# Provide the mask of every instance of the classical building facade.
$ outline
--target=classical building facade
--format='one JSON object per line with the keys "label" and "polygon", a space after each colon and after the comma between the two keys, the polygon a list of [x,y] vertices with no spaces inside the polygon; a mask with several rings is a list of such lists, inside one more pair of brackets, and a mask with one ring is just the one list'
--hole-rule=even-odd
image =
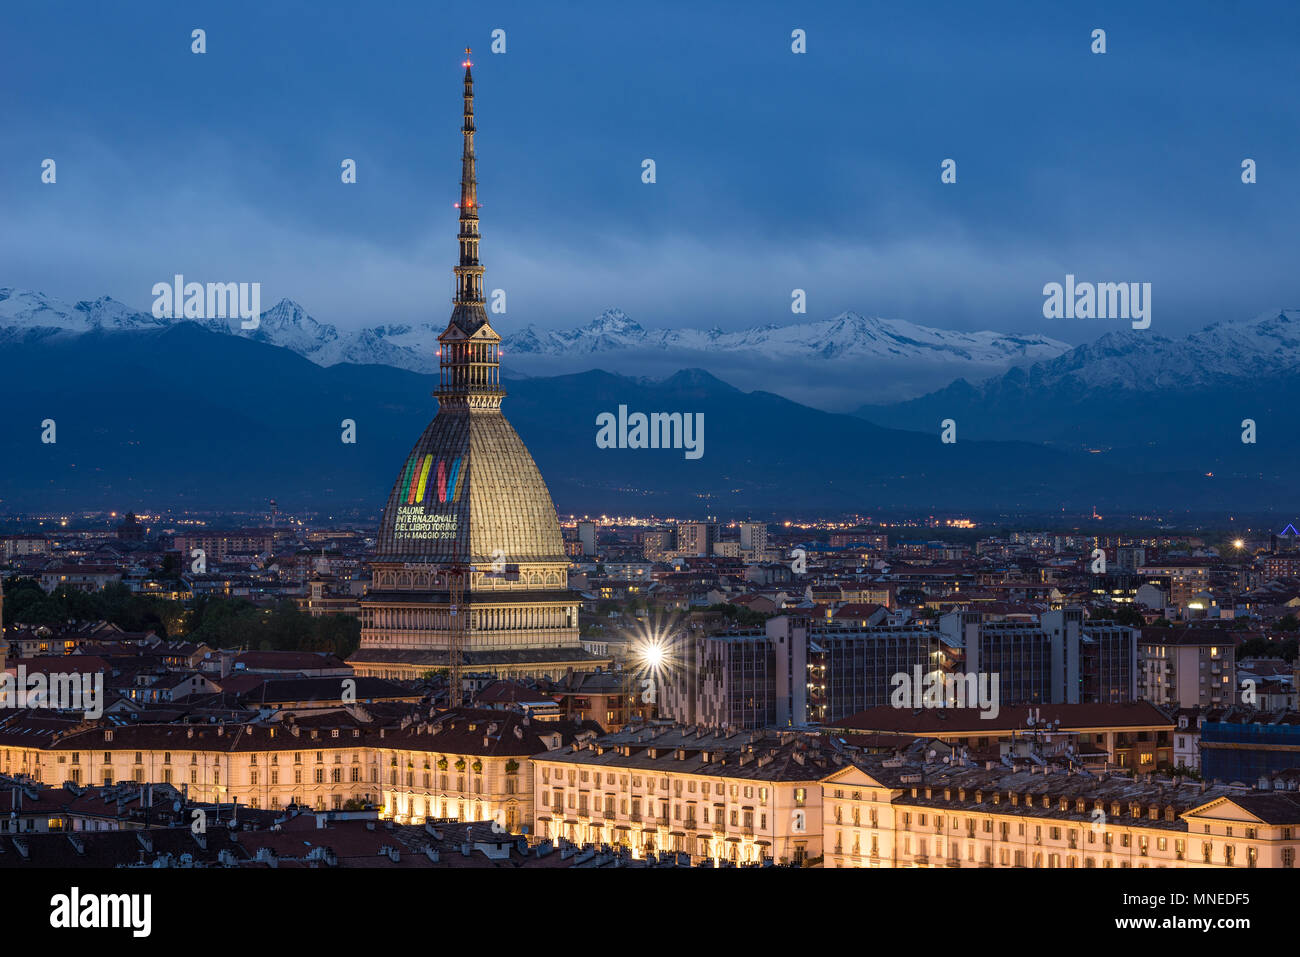
{"label": "classical building facade", "polygon": [[1002,766],[943,765],[924,767],[894,758],[850,765],[829,775],[823,782],[825,867],[1022,867],[1045,868],[1250,867],[1294,868],[1300,840],[1300,794],[1138,781],[1125,777],[1100,778],[1087,774],[1045,773],[1040,769],[1015,771]]}
{"label": "classical building facade", "polygon": [[973,763],[935,741],[917,740],[899,750],[847,750],[836,737],[787,731],[730,732],[660,723],[607,735],[500,711],[465,709],[383,727],[353,723],[337,715],[312,720],[220,725],[61,726],[43,716],[16,715],[0,726],[0,774],[32,782],[118,794],[146,794],[149,783],[173,785],[188,801],[277,811],[291,804],[327,812],[366,802],[400,825],[441,821],[491,822],[496,833],[526,834],[533,840],[628,847],[637,858],[660,850],[688,854],[694,862],[753,864],[768,861],[836,867],[988,867],[1087,868],[1197,867],[1294,868],[1300,841],[1300,794],[1283,774],[1263,789],[1082,772],[1032,761]]}
{"label": "classical building facade", "polygon": [[665,850],[689,853],[693,859],[753,864],[768,859],[798,863],[821,856],[821,807],[819,782],[837,766],[831,754],[798,735],[760,731],[742,732],[658,724],[576,742],[533,759],[534,818],[539,836],[579,843],[616,844],[630,847],[636,855]]}
{"label": "classical building facade", "polygon": [[424,720],[408,719],[396,727],[365,726],[337,713],[314,719],[223,725],[56,726],[20,713],[0,727],[0,774],[15,775],[51,786],[107,787],[120,784],[171,784],[194,802],[233,803],[256,809],[282,809],[293,803],[322,811],[342,809],[351,802],[375,804],[383,817],[405,824],[444,819],[494,822],[510,833],[530,832],[532,806],[530,756],[563,745],[567,735],[554,724],[538,723],[511,712],[463,709]]}

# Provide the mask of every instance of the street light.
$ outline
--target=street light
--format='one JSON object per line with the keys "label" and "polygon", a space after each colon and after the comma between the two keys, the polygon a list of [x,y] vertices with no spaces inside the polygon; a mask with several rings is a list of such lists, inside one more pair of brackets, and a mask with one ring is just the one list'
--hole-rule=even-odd
{"label": "street light", "polygon": [[641,651],[641,658],[648,670],[658,673],[665,659],[665,649],[660,641],[656,640],[646,644]]}
{"label": "street light", "polygon": [[655,621],[639,621],[635,630],[626,633],[627,649],[624,666],[626,720],[630,723],[634,704],[657,704],[657,685],[661,677],[677,669],[673,645],[675,638],[675,614],[666,623],[656,614]]}

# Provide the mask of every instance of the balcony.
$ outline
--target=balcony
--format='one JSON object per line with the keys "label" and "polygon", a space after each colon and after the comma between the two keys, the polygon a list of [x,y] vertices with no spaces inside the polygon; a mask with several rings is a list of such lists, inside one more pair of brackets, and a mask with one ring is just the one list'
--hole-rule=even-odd
{"label": "balcony", "polygon": [[697,819],[694,817],[687,817],[685,821],[685,828],[688,830],[697,830]]}
{"label": "balcony", "polygon": [[751,825],[747,825],[742,827],[741,831],[743,836],[749,838],[754,838],[754,827]]}
{"label": "balcony", "polygon": [[666,814],[658,815],[655,819],[656,824],[660,827],[666,827],[670,826],[670,817]]}

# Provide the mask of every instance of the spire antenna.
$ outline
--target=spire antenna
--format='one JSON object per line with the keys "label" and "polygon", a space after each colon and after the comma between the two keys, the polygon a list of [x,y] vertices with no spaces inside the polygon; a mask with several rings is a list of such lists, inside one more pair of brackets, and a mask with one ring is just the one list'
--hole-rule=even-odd
{"label": "spire antenna", "polygon": [[439,337],[440,385],[436,393],[442,406],[498,408],[504,393],[501,389],[499,375],[500,337],[488,322],[483,281],[484,269],[479,258],[479,209],[477,190],[473,77],[471,71],[470,48],[466,46],[465,70],[463,84],[462,167],[458,208],[458,262],[454,269],[455,285],[452,314],[447,330]]}
{"label": "spire antenna", "polygon": [[478,259],[478,246],[479,242],[476,161],[474,142],[475,131],[473,100],[473,80],[469,56],[470,48],[466,47],[465,73],[463,97],[464,102],[462,134],[463,138],[461,189],[459,207],[459,262],[456,268],[456,295],[453,303],[457,305],[483,302],[482,269]]}

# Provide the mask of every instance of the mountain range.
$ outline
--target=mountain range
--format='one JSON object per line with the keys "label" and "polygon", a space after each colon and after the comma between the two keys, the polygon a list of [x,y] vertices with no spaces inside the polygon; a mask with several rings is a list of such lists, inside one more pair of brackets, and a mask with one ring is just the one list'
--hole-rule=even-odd
{"label": "mountain range", "polygon": [[977,440],[1025,440],[1070,453],[1084,453],[1100,462],[1139,472],[1195,475],[1190,484],[1262,483],[1255,494],[1220,492],[1224,512],[1291,508],[1300,464],[1300,376],[1300,310],[1280,310],[1243,322],[1215,324],[1177,340],[1138,331],[1113,332],[1053,359],[1016,369],[979,384],[960,380],[924,396],[897,403],[864,405],[855,414],[878,425],[901,429],[934,429],[943,419],[954,419],[961,437]]}
{"label": "mountain range", "polygon": [[[1146,331],[1121,331],[976,383],[963,378],[907,401],[867,403],[850,415],[824,411],[789,399],[786,380],[747,365],[750,388],[738,388],[705,369],[678,370],[658,380],[589,368],[579,373],[509,378],[506,412],[532,450],[562,511],[669,512],[696,514],[975,509],[1007,513],[1201,510],[1226,514],[1300,509],[1300,421],[1300,311],[1285,310],[1171,339]],[[346,339],[286,301],[266,311],[260,329],[235,335],[236,323],[158,321],[106,298],[64,306],[37,295],[0,290],[0,399],[8,413],[0,430],[0,506],[238,504],[271,497],[321,508],[378,506],[395,469],[436,409],[432,375],[370,362],[322,361]],[[706,413],[706,453],[698,462],[668,450],[599,449],[594,442],[597,414],[628,410]],[[663,339],[615,315],[598,321],[606,339]],[[513,349],[554,350],[558,339],[531,331]],[[587,366],[622,353],[593,334]],[[338,441],[342,419],[355,419],[362,439],[357,447]],[[50,417],[58,422],[58,443],[40,444],[38,424]],[[939,442],[942,421],[956,421],[957,444]],[[762,342],[785,335],[778,326]]]}
{"label": "mountain range", "polygon": [[[373,365],[318,366],[288,349],[183,323],[130,336],[96,330],[10,342],[0,349],[0,403],[6,411],[0,431],[0,510],[255,506],[274,496],[284,507],[377,512],[411,446],[436,410],[434,376]],[[768,391],[742,391],[701,370],[684,370],[657,383],[593,369],[580,374],[508,380],[504,410],[533,453],[561,512],[626,514],[801,515],[859,512],[1038,514],[1176,507],[1198,510],[1298,498],[1289,475],[1252,475],[1207,482],[1193,469],[1104,458],[1017,440],[978,440],[963,432],[954,446],[941,443],[937,426],[909,432],[801,405]],[[596,445],[596,417],[624,405],[630,410],[703,413],[704,457],[688,461],[681,450],[602,449]],[[41,442],[42,423],[51,418],[58,428],[55,444]],[[343,419],[356,422],[357,444],[341,442]]]}
{"label": "mountain range", "polygon": [[[499,319],[508,368],[517,375],[583,371],[598,362],[601,368],[632,374],[667,374],[684,367],[705,367],[733,381],[751,377],[756,370],[783,378],[785,394],[807,399],[805,377],[817,380],[823,392],[836,382],[852,393],[821,404],[849,409],[865,400],[912,397],[959,377],[978,378],[997,374],[1016,364],[1056,357],[1071,347],[1045,336],[939,330],[899,320],[863,317],[849,311],[825,320],[756,327],[740,331],[644,328],[619,309],[609,309],[584,326],[563,330],[544,330],[531,324],[511,333],[508,322]],[[192,321],[209,330],[284,347],[323,367],[340,364],[383,365],[427,374],[437,370],[437,339],[446,323],[379,324],[347,333],[311,317],[301,305],[285,298],[263,313],[257,330],[243,330],[238,319],[181,320],[159,319],[106,297],[68,304],[37,292],[0,287],[0,342],[104,332],[155,331],[181,322]]]}

